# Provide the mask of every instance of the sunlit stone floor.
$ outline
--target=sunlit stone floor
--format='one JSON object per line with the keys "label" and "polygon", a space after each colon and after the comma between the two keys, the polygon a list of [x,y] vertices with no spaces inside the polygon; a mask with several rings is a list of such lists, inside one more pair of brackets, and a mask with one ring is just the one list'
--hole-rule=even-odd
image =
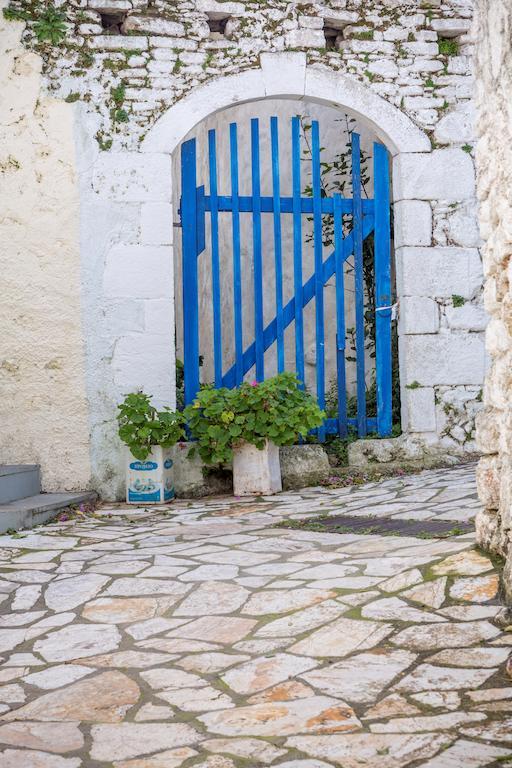
{"label": "sunlit stone floor", "polygon": [[512,635],[500,632],[491,621],[497,610],[498,578],[489,559],[474,550],[472,534],[447,540],[318,533],[272,528],[281,518],[343,513],[468,520],[478,508],[471,465],[339,490],[317,488],[266,499],[219,499],[175,503],[166,510],[103,506],[96,517],[53,524],[16,537],[0,536],[0,768],[238,768],[270,765],[284,768],[375,767],[472,768],[502,764],[512,752],[512,683],[504,672]]}

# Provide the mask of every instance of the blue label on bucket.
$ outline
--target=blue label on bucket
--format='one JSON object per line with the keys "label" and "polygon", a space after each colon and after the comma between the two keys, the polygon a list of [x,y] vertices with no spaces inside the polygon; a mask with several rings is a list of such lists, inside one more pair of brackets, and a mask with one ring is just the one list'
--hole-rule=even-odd
{"label": "blue label on bucket", "polygon": [[165,501],[172,500],[175,496],[174,488],[166,489],[168,488],[164,489],[164,499]]}
{"label": "blue label on bucket", "polygon": [[170,459],[166,459],[164,463],[164,468],[166,469],[170,469],[173,465],[173,461]]}
{"label": "blue label on bucket", "polygon": [[155,491],[150,493],[138,492],[132,491],[130,488],[128,491],[128,501],[136,501],[149,502],[153,501],[158,502],[160,501],[160,490]]}
{"label": "blue label on bucket", "polygon": [[141,471],[150,471],[154,470],[158,468],[158,464],[156,462],[148,461],[143,462],[141,461],[137,461],[130,463],[130,469]]}

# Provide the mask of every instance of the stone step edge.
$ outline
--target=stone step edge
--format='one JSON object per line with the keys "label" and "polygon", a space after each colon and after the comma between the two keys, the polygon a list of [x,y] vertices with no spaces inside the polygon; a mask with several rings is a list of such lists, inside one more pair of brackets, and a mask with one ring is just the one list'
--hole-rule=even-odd
{"label": "stone step edge", "polygon": [[82,492],[42,493],[0,505],[0,534],[12,529],[17,530],[30,528],[50,520],[60,511],[72,505],[77,505],[83,503],[94,502],[97,498],[96,492],[92,491]]}

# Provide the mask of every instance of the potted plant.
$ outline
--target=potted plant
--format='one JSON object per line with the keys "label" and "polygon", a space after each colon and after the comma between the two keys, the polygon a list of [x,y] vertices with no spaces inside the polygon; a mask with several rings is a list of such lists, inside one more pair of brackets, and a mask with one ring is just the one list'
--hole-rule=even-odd
{"label": "potted plant", "polygon": [[233,482],[235,495],[272,494],[282,490],[279,454],[279,446],[293,444],[299,436],[305,437],[310,430],[321,425],[325,416],[313,398],[300,387],[296,376],[291,373],[282,373],[263,382],[244,383],[236,389],[205,387],[199,392],[195,401],[185,409],[185,415],[192,435],[196,441],[196,449],[206,464],[225,464],[233,461]]}
{"label": "potted plant", "polygon": [[184,415],[167,408],[159,412],[151,403],[151,397],[141,392],[128,394],[118,408],[119,437],[127,445],[126,490],[127,502],[136,504],[145,503],[166,503],[174,499],[174,479],[172,449],[177,442],[184,437]]}

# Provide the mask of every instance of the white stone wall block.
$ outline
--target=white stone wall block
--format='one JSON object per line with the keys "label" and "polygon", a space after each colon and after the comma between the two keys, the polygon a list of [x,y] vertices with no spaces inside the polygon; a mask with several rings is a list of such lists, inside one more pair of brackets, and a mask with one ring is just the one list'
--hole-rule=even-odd
{"label": "white stone wall block", "polygon": [[124,152],[104,152],[99,155],[94,166],[92,183],[93,191],[102,197],[117,201],[128,202],[171,201],[172,187],[172,170],[169,156],[159,154],[143,155],[137,152]]}
{"label": "white stone wall block", "polygon": [[306,70],[306,54],[299,52],[285,52],[281,53],[262,53],[260,57],[260,63],[266,96],[274,96],[293,94],[300,97],[304,95]]}
{"label": "white stone wall block", "polygon": [[432,211],[431,206],[428,201],[410,200],[402,200],[395,203],[394,210],[394,243],[396,248],[404,246],[427,246],[431,245],[432,239]]}
{"label": "white stone wall block", "polygon": [[437,333],[439,329],[439,307],[436,301],[430,298],[424,297],[405,297],[400,300],[399,311],[399,322],[400,334],[430,334]]}
{"label": "white stone wall block", "polygon": [[164,299],[149,299],[144,301],[144,326],[147,333],[154,334],[166,334],[173,333],[174,325],[174,302],[172,297]]}
{"label": "white stone wall block", "polygon": [[402,430],[409,432],[435,432],[436,428],[436,419],[435,396],[434,387],[428,387],[406,388],[403,394],[405,405],[402,409]]}
{"label": "white stone wall block", "polygon": [[173,241],[173,206],[169,203],[144,203],[141,208],[141,243],[144,245],[170,245]]}
{"label": "white stone wall block", "polygon": [[482,267],[478,249],[446,248],[434,247],[430,248],[416,247],[397,248],[396,255],[397,277],[397,291],[399,296],[422,296],[442,298],[449,298],[453,295],[459,295],[467,299],[471,298],[482,285]]}
{"label": "white stone wall block", "polygon": [[111,363],[115,387],[120,399],[126,393],[142,390],[152,395],[155,406],[173,405],[173,387],[172,383],[174,376],[174,339],[171,333],[166,335],[160,334],[138,333],[140,334],[128,334],[120,338],[115,345]]}
{"label": "white stone wall block", "polygon": [[149,298],[153,299],[173,297],[172,252],[171,247],[161,246],[131,246],[119,245],[111,248],[107,255],[103,283],[104,295],[109,298],[129,298],[140,299]]}
{"label": "white stone wall block", "polygon": [[430,153],[404,153],[395,157],[393,167],[394,192],[395,200],[406,199],[460,201],[473,197],[475,189],[475,175],[473,163],[469,154],[457,148],[435,150]]}
{"label": "white stone wall block", "polygon": [[482,306],[473,304],[468,302],[461,307],[447,306],[445,312],[448,326],[454,330],[485,331],[488,321],[488,316]]}
{"label": "white stone wall block", "polygon": [[110,301],[104,309],[104,331],[112,338],[131,332],[142,332],[145,326],[144,307],[144,301],[137,299],[119,299],[114,301]]}
{"label": "white stone wall block", "polygon": [[465,103],[457,105],[446,114],[437,124],[434,133],[434,138],[438,143],[447,144],[461,144],[475,142],[476,126],[476,117],[474,104],[471,100]]}
{"label": "white stone wall block", "polygon": [[484,379],[485,369],[485,356],[484,333],[445,333],[441,334],[402,336],[401,342],[405,359],[405,386],[415,383],[428,387],[439,385],[481,385]]}

